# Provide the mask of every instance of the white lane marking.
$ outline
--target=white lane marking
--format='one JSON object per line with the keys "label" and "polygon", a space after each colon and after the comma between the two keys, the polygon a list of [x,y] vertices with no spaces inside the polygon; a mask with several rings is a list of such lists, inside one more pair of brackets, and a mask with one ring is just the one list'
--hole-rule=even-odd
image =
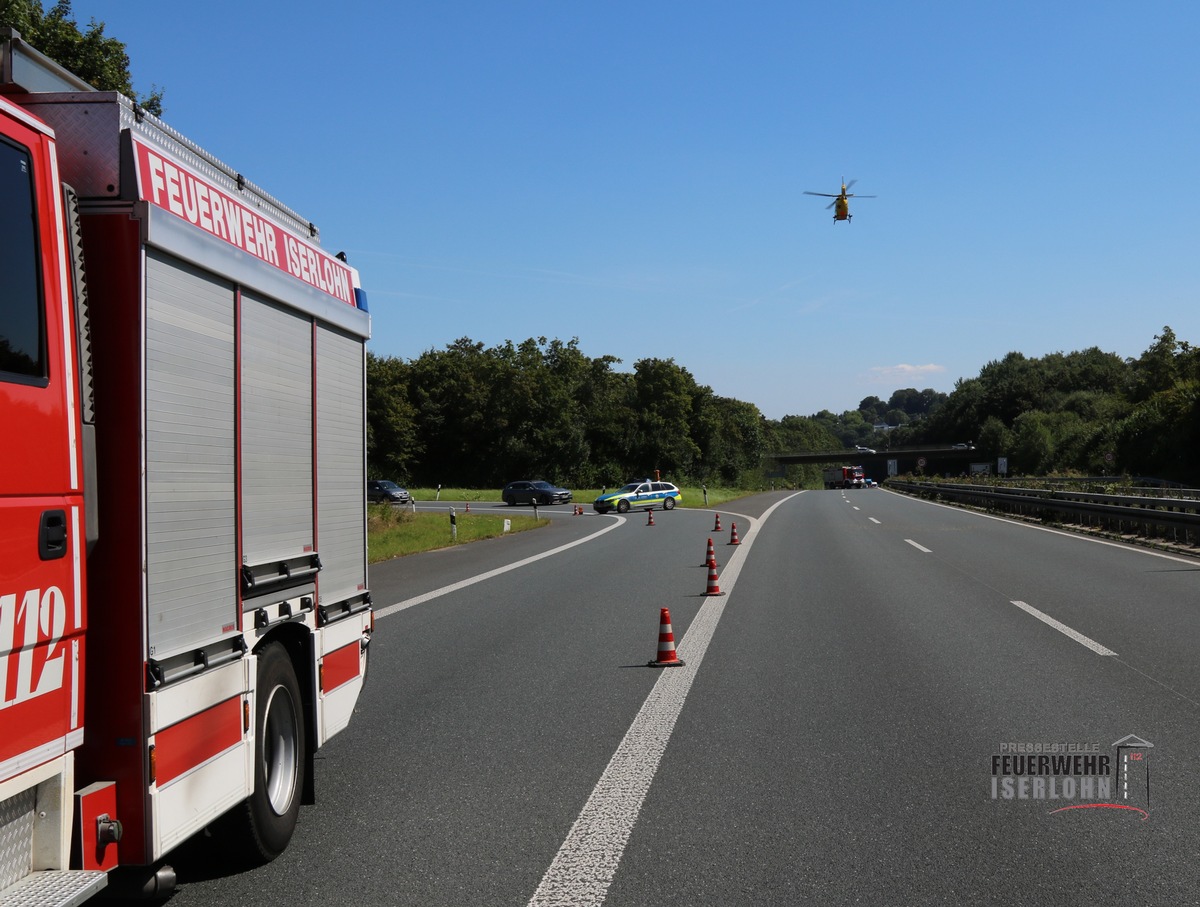
{"label": "white lane marking", "polygon": [[[707,598],[676,650],[685,663],[684,667],[660,669],[661,674],[624,737],[529,902],[529,907],[578,907],[602,904],[685,700],[724,609],[727,596]],[[731,593],[746,557],[761,527],[776,508],[795,495],[790,495],[768,508],[758,520],[751,518],[748,536],[731,558],[720,580],[726,596]]]}
{"label": "white lane marking", "polygon": [[856,511],[860,511],[860,508],[857,506],[853,506],[853,509]]}
{"label": "white lane marking", "polygon": [[869,518],[869,520],[874,523],[878,525],[881,524],[879,520],[873,517]]}
{"label": "white lane marking", "polygon": [[1105,656],[1114,656],[1118,654],[1111,650],[1022,601],[1015,601],[1010,602],[1038,619],[1100,655]]}
{"label": "white lane marking", "polygon": [[918,543],[911,539],[905,539],[906,542],[921,551],[925,553],[932,553],[930,549],[926,548]]}
{"label": "white lane marking", "polygon": [[626,522],[626,517],[616,517],[614,521],[599,531],[561,546],[521,560],[414,597],[374,611],[376,620],[497,576],[562,552],[592,540],[616,528]]}

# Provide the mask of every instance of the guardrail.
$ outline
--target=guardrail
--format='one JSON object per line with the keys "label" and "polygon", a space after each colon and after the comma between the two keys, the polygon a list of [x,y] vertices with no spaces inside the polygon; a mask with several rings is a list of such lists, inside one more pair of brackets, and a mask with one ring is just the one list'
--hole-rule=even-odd
{"label": "guardrail", "polygon": [[1114,535],[1126,539],[1165,540],[1182,547],[1195,546],[1200,538],[1200,497],[1187,496],[1188,492],[1179,492],[1177,496],[1114,494],[1013,487],[996,488],[992,486],[890,479],[885,483],[888,489],[930,499],[939,499],[1014,515],[1051,524],[1074,524],[1089,531]]}

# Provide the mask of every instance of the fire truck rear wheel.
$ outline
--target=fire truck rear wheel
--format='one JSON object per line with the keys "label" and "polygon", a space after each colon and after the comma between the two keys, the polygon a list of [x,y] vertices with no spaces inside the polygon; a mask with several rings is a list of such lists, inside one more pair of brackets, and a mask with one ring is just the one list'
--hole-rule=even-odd
{"label": "fire truck rear wheel", "polygon": [[300,689],[291,660],[282,644],[270,643],[258,654],[258,675],[256,701],[255,790],[244,805],[243,819],[239,824],[247,857],[257,862],[266,862],[274,859],[286,848],[296,828],[304,783],[306,760],[306,741]]}

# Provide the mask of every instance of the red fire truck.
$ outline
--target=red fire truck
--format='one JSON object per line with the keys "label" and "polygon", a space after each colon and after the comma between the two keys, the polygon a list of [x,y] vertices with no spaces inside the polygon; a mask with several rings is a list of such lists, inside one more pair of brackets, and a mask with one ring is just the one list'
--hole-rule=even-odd
{"label": "red fire truck", "polygon": [[0,900],[5,903],[76,904],[104,885],[114,868],[143,867],[147,888],[162,890],[174,877],[161,858],[189,837],[212,824],[250,860],[270,860],[287,846],[302,804],[313,800],[313,753],[348,724],[365,677],[372,619],[366,576],[365,497],[365,352],[371,321],[355,270],[320,248],[315,226],[120,94],[96,91],[0,28],[0,593]]}
{"label": "red fire truck", "polygon": [[862,466],[839,466],[825,469],[823,473],[824,485],[826,489],[845,488],[863,488],[865,480],[865,474]]}

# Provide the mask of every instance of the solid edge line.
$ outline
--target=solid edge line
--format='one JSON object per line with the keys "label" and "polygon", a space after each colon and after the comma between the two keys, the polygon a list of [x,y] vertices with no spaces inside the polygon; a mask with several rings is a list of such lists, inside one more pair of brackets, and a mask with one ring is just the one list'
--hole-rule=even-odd
{"label": "solid edge line", "polygon": [[1003,522],[1011,526],[1045,532],[1065,538],[1117,548],[1124,551],[1157,557],[1196,567],[1198,558],[1190,558],[1158,551],[1127,543],[1092,537],[1083,534],[1059,530],[997,515],[982,513],[966,508],[922,499],[915,496],[892,491],[898,497],[931,506],[949,509],[956,512],[987,519]]}
{"label": "solid edge line", "polygon": [[530,907],[581,907],[603,903],[688,693],[751,547],[760,529],[776,508],[804,492],[798,492],[776,502],[757,519],[751,518],[746,538],[728,561],[721,581],[728,596],[707,598],[678,646],[678,655],[686,661],[683,667],[661,673],[528,903]]}
{"label": "solid edge line", "polygon": [[595,539],[604,534],[615,529],[627,521],[625,517],[617,516],[611,524],[594,533],[558,547],[509,564],[391,605],[375,610],[375,620],[380,619],[489,579],[560,553]]}

